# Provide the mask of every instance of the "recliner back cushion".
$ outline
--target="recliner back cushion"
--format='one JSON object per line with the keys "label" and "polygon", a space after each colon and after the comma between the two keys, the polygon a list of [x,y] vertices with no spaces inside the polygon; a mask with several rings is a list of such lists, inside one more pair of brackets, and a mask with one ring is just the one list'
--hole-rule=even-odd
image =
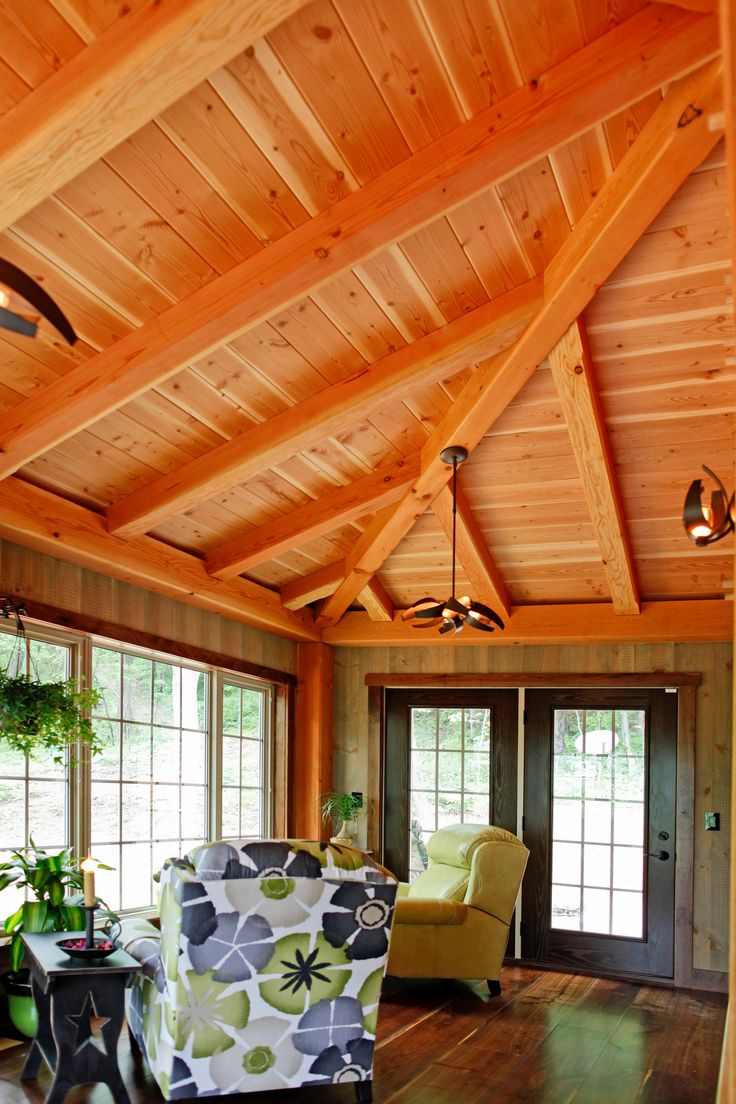
{"label": "recliner back cushion", "polygon": [[513,836],[514,842],[498,841],[488,842],[480,846],[475,854],[465,901],[467,905],[481,909],[506,924],[510,922],[528,856],[528,849]]}
{"label": "recliner back cushion", "polygon": [[426,871],[417,877],[410,885],[408,896],[414,898],[418,897],[429,898],[440,898],[460,902],[464,901],[471,871],[467,868],[432,862]]}

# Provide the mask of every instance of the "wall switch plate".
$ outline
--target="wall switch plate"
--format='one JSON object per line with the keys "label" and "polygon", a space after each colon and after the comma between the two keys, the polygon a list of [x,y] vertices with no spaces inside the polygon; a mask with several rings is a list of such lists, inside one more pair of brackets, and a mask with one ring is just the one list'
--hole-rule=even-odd
{"label": "wall switch plate", "polygon": [[354,791],[353,790],[352,795],[359,803],[359,807],[363,807],[363,793]]}
{"label": "wall switch plate", "polygon": [[705,812],[705,829],[719,831],[720,829],[720,814],[717,812]]}

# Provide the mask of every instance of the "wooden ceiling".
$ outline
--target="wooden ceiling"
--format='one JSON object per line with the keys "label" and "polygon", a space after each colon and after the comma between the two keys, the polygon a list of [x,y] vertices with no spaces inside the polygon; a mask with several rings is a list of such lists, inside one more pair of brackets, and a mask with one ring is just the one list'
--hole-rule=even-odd
{"label": "wooden ceiling", "polygon": [[60,302],[80,337],[72,349],[43,321],[36,340],[0,330],[0,536],[292,638],[348,643],[447,643],[434,631],[416,632],[397,613],[425,594],[450,594],[451,472],[438,455],[449,444],[467,445],[471,457],[459,471],[458,588],[504,612],[505,632],[459,634],[457,643],[596,639],[717,639],[729,637],[733,541],[696,550],[680,523],[685,490],[705,462],[730,483],[733,469],[733,331],[724,101],[716,0],[660,4],[634,0],[62,0],[7,0],[0,9],[1,255],[33,276]]}

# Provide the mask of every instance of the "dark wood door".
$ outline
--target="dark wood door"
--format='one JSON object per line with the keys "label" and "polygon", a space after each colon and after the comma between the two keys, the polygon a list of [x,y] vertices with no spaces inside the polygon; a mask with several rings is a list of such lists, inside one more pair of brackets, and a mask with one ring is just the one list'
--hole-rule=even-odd
{"label": "dark wood door", "polygon": [[463,822],[495,824],[516,833],[517,825],[517,691],[461,689],[445,690],[408,689],[387,691],[384,760],[384,863],[404,880],[422,868],[427,837],[444,824]]}
{"label": "dark wood door", "polygon": [[522,895],[522,955],[526,959],[609,974],[672,978],[674,973],[674,912],[676,791],[677,693],[663,690],[608,690],[526,691],[524,839],[531,852]]}

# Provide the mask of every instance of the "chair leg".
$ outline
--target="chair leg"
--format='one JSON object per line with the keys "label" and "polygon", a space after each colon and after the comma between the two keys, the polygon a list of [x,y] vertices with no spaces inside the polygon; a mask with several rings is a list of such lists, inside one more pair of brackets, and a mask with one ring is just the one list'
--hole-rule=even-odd
{"label": "chair leg", "polygon": [[370,1079],[355,1082],[355,1088],[357,1104],[371,1104],[373,1099],[372,1092],[372,1080]]}
{"label": "chair leg", "polygon": [[500,995],[502,991],[500,983],[498,980],[494,980],[488,979],[487,982],[489,992],[492,997],[496,997]]}

